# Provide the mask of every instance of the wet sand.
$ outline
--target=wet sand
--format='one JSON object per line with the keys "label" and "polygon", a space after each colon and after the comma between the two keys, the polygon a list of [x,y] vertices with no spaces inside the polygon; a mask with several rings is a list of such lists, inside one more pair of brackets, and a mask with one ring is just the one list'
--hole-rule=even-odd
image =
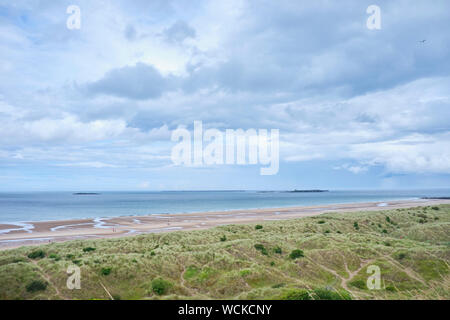
{"label": "wet sand", "polygon": [[228,211],[173,214],[155,214],[144,216],[139,216],[51,221],[0,224],[0,250],[19,247],[25,245],[34,245],[55,242],[60,242],[78,239],[90,239],[120,237],[141,234],[167,232],[185,230],[199,230],[221,225],[254,223],[268,221],[291,219],[317,215],[328,212],[344,212],[384,210],[443,204],[450,204],[450,200],[426,199],[419,200],[407,200],[345,204],[336,204],[313,206]]}

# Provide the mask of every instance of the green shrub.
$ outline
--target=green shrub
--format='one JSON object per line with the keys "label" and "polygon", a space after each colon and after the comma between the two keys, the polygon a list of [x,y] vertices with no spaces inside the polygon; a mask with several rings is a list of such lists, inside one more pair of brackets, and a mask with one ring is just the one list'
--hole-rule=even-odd
{"label": "green shrub", "polygon": [[383,229],[382,232],[383,233],[387,234],[389,232],[385,229]]}
{"label": "green shrub", "polygon": [[281,300],[311,300],[311,296],[309,294],[307,290],[303,289],[292,289],[287,291],[281,296]]}
{"label": "green shrub", "polygon": [[46,255],[46,253],[42,250],[36,250],[34,251],[29,254],[28,253],[28,258],[33,259],[40,259],[45,257]]}
{"label": "green shrub", "polygon": [[330,230],[327,230],[323,233],[327,234],[330,233]]}
{"label": "green shrub", "polygon": [[318,221],[318,224],[324,224],[325,222],[325,220],[322,220]]}
{"label": "green shrub", "polygon": [[46,290],[48,284],[46,282],[39,280],[34,280],[26,286],[26,290],[29,292],[33,292],[42,291]]}
{"label": "green shrub", "polygon": [[403,252],[401,252],[396,255],[397,259],[402,260],[407,257],[407,254]]}
{"label": "green shrub", "polygon": [[391,223],[390,217],[386,216],[386,218],[385,218],[388,223]]}
{"label": "green shrub", "polygon": [[255,244],[254,247],[256,250],[262,250],[264,247],[264,245],[260,244]]}
{"label": "green shrub", "polygon": [[353,225],[356,230],[359,230],[360,229],[359,226],[358,222],[355,221]]}
{"label": "green shrub", "polygon": [[256,230],[263,229],[263,226],[261,225],[256,225],[255,228]]}
{"label": "green shrub", "polygon": [[289,255],[289,258],[293,260],[298,259],[296,258],[304,257],[304,253],[303,251],[299,249],[297,249],[293,250]]}
{"label": "green shrub", "polygon": [[168,281],[162,278],[155,278],[157,279],[153,279],[151,284],[152,286],[152,291],[158,295],[163,295],[168,292],[168,291],[172,286],[171,282]]}
{"label": "green shrub", "polygon": [[367,285],[365,281],[361,279],[356,279],[358,280],[354,280],[349,283],[352,286],[362,290],[367,289]]}
{"label": "green shrub", "polygon": [[95,249],[97,248],[89,247],[85,247],[87,248],[83,248],[83,252],[89,252],[97,250]]}
{"label": "green shrub", "polygon": [[394,287],[392,286],[388,286],[384,289],[387,291],[391,292],[395,292],[398,290]]}
{"label": "green shrub", "polygon": [[111,273],[112,269],[111,267],[105,267],[101,269],[101,274],[105,276],[109,275]]}
{"label": "green shrub", "polygon": [[150,254],[151,256],[155,256],[155,252],[153,251],[151,251]]}
{"label": "green shrub", "polygon": [[58,254],[53,253],[49,255],[49,258],[56,260],[54,261],[59,261],[61,259],[60,256],[56,255]]}
{"label": "green shrub", "polygon": [[251,274],[252,273],[251,270],[247,269],[244,269],[240,271],[240,275],[241,277],[245,277]]}
{"label": "green shrub", "polygon": [[278,246],[273,249],[274,253],[278,254],[282,254],[282,250],[281,247]]}
{"label": "green shrub", "polygon": [[254,246],[256,250],[260,251],[263,255],[268,255],[267,249],[263,246],[265,245],[259,244],[255,244]]}
{"label": "green shrub", "polygon": [[221,242],[225,242],[227,239],[227,238],[224,234],[220,239]]}
{"label": "green shrub", "polygon": [[431,208],[434,210],[439,210],[439,207],[435,206]]}
{"label": "green shrub", "polygon": [[338,292],[334,291],[324,288],[318,288],[313,291],[313,296],[315,300],[351,300],[351,296],[345,291]]}

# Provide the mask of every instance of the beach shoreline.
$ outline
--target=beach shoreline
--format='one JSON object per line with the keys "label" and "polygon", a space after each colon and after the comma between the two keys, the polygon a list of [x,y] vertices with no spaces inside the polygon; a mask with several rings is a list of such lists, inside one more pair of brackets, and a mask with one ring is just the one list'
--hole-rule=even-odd
{"label": "beach shoreline", "polygon": [[450,200],[444,199],[417,199],[415,200],[400,200],[354,203],[318,205],[311,206],[253,209],[207,212],[168,214],[156,214],[135,216],[47,221],[11,223],[0,224],[0,250],[11,249],[23,246],[33,245],[74,240],[125,237],[142,234],[178,231],[200,230],[222,225],[260,223],[267,221],[285,220],[318,215],[325,213],[338,212],[374,211],[437,205],[442,204],[450,204]]}

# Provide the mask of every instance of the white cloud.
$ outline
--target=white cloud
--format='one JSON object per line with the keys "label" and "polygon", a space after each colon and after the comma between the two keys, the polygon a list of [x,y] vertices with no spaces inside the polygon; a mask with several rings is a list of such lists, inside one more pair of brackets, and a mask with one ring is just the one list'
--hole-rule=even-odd
{"label": "white cloud", "polygon": [[98,120],[87,122],[80,121],[74,116],[69,115],[60,119],[48,118],[27,121],[23,120],[3,120],[0,129],[0,140],[3,144],[7,144],[37,142],[54,142],[59,143],[63,142],[78,143],[83,143],[91,141],[110,139],[117,138],[126,131],[126,123],[122,120]]}
{"label": "white cloud", "polygon": [[352,146],[350,154],[354,157],[375,165],[382,165],[386,167],[388,171],[400,173],[450,173],[450,133],[435,136],[429,135],[416,134],[409,136],[403,137],[397,140],[379,142],[368,144],[359,144]]}
{"label": "white cloud", "polygon": [[389,172],[432,173],[449,173],[450,159],[450,107],[450,78],[437,78],[435,79],[423,79],[394,88],[335,102],[325,99],[313,101],[301,101],[277,106],[278,114],[289,113],[294,119],[287,122],[289,133],[284,135],[285,143],[280,145],[286,161],[302,161],[316,159],[352,159],[362,165],[346,165],[339,168],[356,173],[364,172],[372,165],[384,165]]}
{"label": "white cloud", "polygon": [[368,167],[355,165],[347,164],[342,164],[344,165],[332,167],[334,168],[332,169],[339,170],[346,170],[355,174],[357,174],[362,173],[368,171]]}
{"label": "white cloud", "polygon": [[98,168],[117,168],[118,166],[101,162],[81,162],[77,163],[67,163],[59,164],[56,166],[67,167],[79,167]]}

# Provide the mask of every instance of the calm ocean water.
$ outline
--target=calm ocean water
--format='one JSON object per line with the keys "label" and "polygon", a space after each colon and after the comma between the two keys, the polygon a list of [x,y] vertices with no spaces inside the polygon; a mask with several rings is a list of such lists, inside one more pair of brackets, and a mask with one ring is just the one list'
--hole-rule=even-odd
{"label": "calm ocean water", "polygon": [[256,191],[214,191],[156,192],[102,192],[98,195],[75,195],[70,192],[38,192],[16,193],[0,193],[0,223],[10,222],[56,220],[61,220],[79,218],[92,218],[169,213],[196,212],[222,210],[246,209],[316,205],[339,203],[368,202],[407,199],[418,199],[422,197],[443,196],[450,196],[450,189],[446,190],[390,191],[334,191],[319,193],[260,192]]}

